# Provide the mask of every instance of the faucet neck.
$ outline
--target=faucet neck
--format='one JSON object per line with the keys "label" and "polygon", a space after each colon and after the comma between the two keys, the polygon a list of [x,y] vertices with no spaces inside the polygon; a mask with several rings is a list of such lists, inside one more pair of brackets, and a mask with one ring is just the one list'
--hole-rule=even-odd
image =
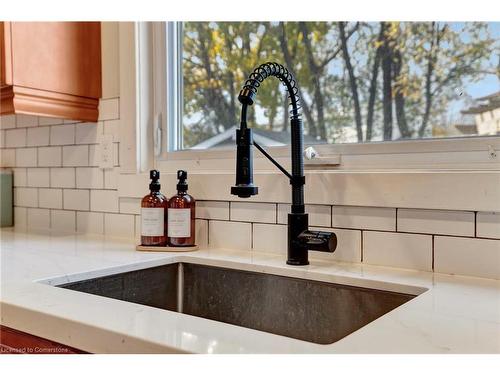
{"label": "faucet neck", "polygon": [[291,136],[291,159],[292,177],[291,181],[292,187],[292,213],[305,213],[304,202],[304,189],[305,181],[303,155],[303,129],[302,120],[299,118],[292,118],[290,122]]}

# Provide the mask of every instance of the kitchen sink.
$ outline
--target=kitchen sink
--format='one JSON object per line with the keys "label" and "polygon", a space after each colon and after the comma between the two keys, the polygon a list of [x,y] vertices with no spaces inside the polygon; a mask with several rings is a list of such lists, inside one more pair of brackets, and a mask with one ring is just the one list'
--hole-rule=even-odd
{"label": "kitchen sink", "polygon": [[57,286],[73,290],[149,306],[249,328],[319,344],[330,344],[339,340],[415,297],[415,295],[325,282],[242,270],[182,262],[79,281]]}

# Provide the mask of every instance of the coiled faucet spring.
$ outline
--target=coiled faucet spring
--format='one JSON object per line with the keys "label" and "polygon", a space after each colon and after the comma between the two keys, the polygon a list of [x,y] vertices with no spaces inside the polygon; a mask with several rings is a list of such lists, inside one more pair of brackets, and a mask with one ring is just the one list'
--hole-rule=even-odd
{"label": "coiled faucet spring", "polygon": [[292,109],[290,111],[291,118],[298,119],[301,115],[300,111],[301,107],[299,95],[299,89],[297,84],[291,73],[287,68],[280,64],[275,62],[266,62],[257,67],[249,76],[239,94],[238,98],[241,104],[248,105],[252,105],[258,89],[263,81],[268,77],[273,76],[277,77],[287,89],[288,95]]}

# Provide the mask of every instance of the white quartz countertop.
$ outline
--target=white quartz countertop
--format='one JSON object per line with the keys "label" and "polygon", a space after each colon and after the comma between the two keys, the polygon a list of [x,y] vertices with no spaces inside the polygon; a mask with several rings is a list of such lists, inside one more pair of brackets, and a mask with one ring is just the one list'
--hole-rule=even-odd
{"label": "white quartz countertop", "polygon": [[[284,256],[244,251],[205,249],[190,253],[158,253],[136,252],[134,241],[95,235],[63,234],[44,231],[27,233],[3,228],[0,243],[0,304],[1,324],[93,353],[176,353],[180,352],[203,353],[500,353],[500,281],[354,264],[314,261],[307,267],[286,266]],[[52,285],[183,261],[333,282],[337,283],[418,294],[415,298],[337,342],[329,345],[320,345],[178,313],[55,287]]]}

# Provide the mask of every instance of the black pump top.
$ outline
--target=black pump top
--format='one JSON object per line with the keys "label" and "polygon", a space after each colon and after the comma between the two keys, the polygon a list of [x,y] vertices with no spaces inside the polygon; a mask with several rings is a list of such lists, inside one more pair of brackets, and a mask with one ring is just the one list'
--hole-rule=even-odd
{"label": "black pump top", "polygon": [[150,170],[150,176],[151,182],[149,185],[149,187],[152,192],[159,192],[161,187],[160,182],[159,184],[160,172],[157,170]]}
{"label": "black pump top", "polygon": [[188,185],[186,181],[187,177],[187,171],[182,170],[178,170],[177,172],[177,176],[178,180],[177,187],[178,192],[186,192],[188,189]]}

